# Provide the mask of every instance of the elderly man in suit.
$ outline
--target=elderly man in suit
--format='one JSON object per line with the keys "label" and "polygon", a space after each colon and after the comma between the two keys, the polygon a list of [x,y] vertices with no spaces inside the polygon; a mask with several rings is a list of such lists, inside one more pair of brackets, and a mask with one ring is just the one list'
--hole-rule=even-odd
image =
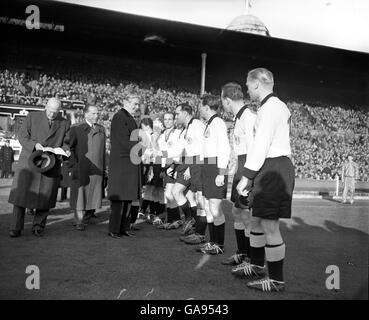
{"label": "elderly man in suit", "polygon": [[123,100],[123,107],[113,117],[111,125],[111,135],[110,133],[111,145],[108,181],[108,197],[111,202],[111,212],[109,224],[109,231],[108,235],[114,238],[120,238],[122,235],[129,236],[133,235],[128,230],[128,224],[129,222],[127,218],[133,201],[138,201],[141,197],[141,163],[133,162],[134,158],[141,159],[138,155],[134,157],[134,148],[138,143],[138,131],[135,138],[135,132],[138,128],[133,115],[140,106],[140,98],[136,95],[130,94]]}
{"label": "elderly man in suit", "polygon": [[72,126],[70,132],[70,141],[71,159],[69,164],[72,169],[72,173],[71,196],[70,203],[75,212],[76,230],[83,231],[96,210],[102,207],[103,180],[105,175],[105,162],[106,146],[105,148],[106,139],[105,128],[97,123],[99,115],[99,112],[96,106],[87,106],[84,111],[85,119],[83,122]]}
{"label": "elderly man in suit", "polygon": [[44,112],[30,112],[23,123],[19,133],[19,140],[22,146],[22,150],[16,170],[8,202],[14,204],[9,236],[14,237],[19,237],[24,226],[24,217],[26,208],[31,208],[36,209],[34,217],[32,231],[35,236],[42,236],[45,227],[49,208],[55,208],[61,171],[61,159],[57,158],[54,167],[45,172],[36,172],[29,167],[28,160],[33,152],[37,150],[43,150],[44,147],[61,148],[70,156],[69,145],[69,136],[70,122],[60,115],[61,103],[59,99],[51,97],[48,101]]}

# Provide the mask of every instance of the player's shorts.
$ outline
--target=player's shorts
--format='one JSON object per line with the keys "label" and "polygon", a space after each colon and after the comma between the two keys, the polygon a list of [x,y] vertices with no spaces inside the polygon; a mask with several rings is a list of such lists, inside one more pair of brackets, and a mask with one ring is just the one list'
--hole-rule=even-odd
{"label": "player's shorts", "polygon": [[[177,170],[177,174],[176,181],[174,182],[181,184],[193,192],[202,191],[202,185],[201,178],[202,166],[203,166],[199,160],[198,157],[187,157],[184,159],[182,159],[182,163],[178,165]],[[190,168],[190,174],[191,178],[189,180],[185,180],[183,175],[187,168]]]}
{"label": "player's shorts", "polygon": [[290,159],[285,156],[274,158],[267,158],[254,180],[252,188],[249,195],[250,207],[253,207],[252,215],[259,218],[275,220],[281,218],[291,218],[291,212],[292,198],[295,181],[295,173],[294,167]]}
{"label": "player's shorts", "polygon": [[202,186],[203,196],[207,199],[226,199],[228,181],[228,177],[226,174],[224,180],[224,185],[220,187],[216,186],[215,181],[216,178],[219,173],[219,170],[217,166],[215,158],[205,158],[203,167],[202,172]]}
{"label": "player's shorts", "polygon": [[246,161],[247,155],[245,154],[241,154],[243,155],[238,155],[238,162],[237,171],[234,176],[233,179],[232,187],[231,192],[231,196],[230,200],[234,203],[236,208],[243,208],[243,206],[239,203],[240,197],[236,189],[237,186],[242,177],[242,172]]}
{"label": "player's shorts", "polygon": [[[167,184],[174,184],[176,182],[176,178],[175,180],[174,175],[177,169],[177,165],[173,163],[173,164],[164,168],[163,169],[164,173],[163,182],[164,187]],[[167,174],[167,170],[170,168],[174,169],[170,175]]]}

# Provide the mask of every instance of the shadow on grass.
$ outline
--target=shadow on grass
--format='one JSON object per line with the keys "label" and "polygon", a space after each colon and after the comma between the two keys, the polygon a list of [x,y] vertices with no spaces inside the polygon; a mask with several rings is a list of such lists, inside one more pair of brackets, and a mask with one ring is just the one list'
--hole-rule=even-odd
{"label": "shadow on grass", "polygon": [[[281,233],[287,247],[286,252],[286,256],[288,261],[286,265],[286,278],[291,277],[295,281],[299,282],[309,294],[317,294],[315,298],[322,299],[368,299],[368,276],[367,272],[368,266],[368,234],[356,229],[342,226],[331,220],[326,220],[319,226],[307,224],[301,217],[293,217],[291,223],[281,219]],[[325,284],[326,278],[330,275],[325,273],[326,269],[330,265],[338,265],[340,272],[341,289],[336,292],[325,289]],[[295,274],[289,275],[289,268],[296,270]],[[319,286],[320,293],[314,293]]]}
{"label": "shadow on grass", "polygon": [[[285,268],[286,292],[269,294],[247,289],[245,279],[239,279],[232,276],[230,267],[220,264],[223,259],[234,253],[236,244],[231,213],[231,204],[223,202],[226,218],[225,255],[213,256],[199,268],[196,268],[203,255],[194,251],[196,246],[190,246],[179,241],[180,230],[159,230],[148,224],[143,223],[135,238],[128,237],[113,239],[107,236],[108,229],[106,224],[89,225],[84,233],[77,231],[66,221],[49,226],[43,240],[28,234],[16,239],[8,238],[6,226],[0,221],[0,250],[2,258],[2,271],[0,275],[0,298],[14,299],[117,299],[121,291],[120,300],[181,300],[191,298],[195,299],[226,300],[271,300],[312,299],[316,300],[351,299],[368,299],[367,266],[367,251],[368,235],[356,229],[342,226],[331,220],[325,220],[319,225],[308,225],[303,218],[297,217],[287,220],[281,220],[281,232],[287,247],[286,252]],[[41,267],[42,289],[35,293],[24,289],[24,265],[35,264]],[[328,276],[325,272],[327,265],[336,265],[340,268],[341,290],[333,291],[326,289],[325,282]],[[319,214],[321,209],[312,209],[311,214]],[[108,217],[108,211],[97,214],[103,217]]]}

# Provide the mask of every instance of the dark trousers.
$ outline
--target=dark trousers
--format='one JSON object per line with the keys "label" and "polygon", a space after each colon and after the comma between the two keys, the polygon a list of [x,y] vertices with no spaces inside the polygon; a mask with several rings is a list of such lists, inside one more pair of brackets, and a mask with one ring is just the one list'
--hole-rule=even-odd
{"label": "dark trousers", "polygon": [[61,195],[60,200],[62,201],[67,199],[67,195],[68,187],[61,187]]}
{"label": "dark trousers", "polygon": [[111,212],[109,222],[109,232],[116,234],[120,234],[126,231],[128,227],[126,223],[129,223],[128,219],[128,213],[130,209],[132,201],[121,201],[113,200],[115,201],[111,201]]}
{"label": "dark trousers", "polygon": [[95,213],[95,209],[90,209],[92,210],[74,210],[74,224],[76,225],[83,224],[88,225],[90,220],[94,215]]}
{"label": "dark trousers", "polygon": [[[20,231],[24,229],[24,219],[26,208],[14,205],[13,210],[13,214],[12,216],[10,230],[16,231]],[[36,209],[34,217],[33,222],[32,230],[41,229],[42,231],[45,227],[47,218],[49,211],[50,210],[42,210]]]}

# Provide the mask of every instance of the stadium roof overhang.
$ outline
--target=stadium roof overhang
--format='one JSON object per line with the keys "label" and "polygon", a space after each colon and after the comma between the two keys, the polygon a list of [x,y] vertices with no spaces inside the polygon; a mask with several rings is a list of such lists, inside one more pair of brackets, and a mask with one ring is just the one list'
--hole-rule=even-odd
{"label": "stadium roof overhang", "polygon": [[200,63],[200,54],[204,52],[208,53],[208,61],[215,68],[221,64],[226,65],[219,71],[224,73],[231,64],[239,68],[239,72],[245,77],[248,68],[260,66],[270,67],[277,71],[286,70],[287,75],[293,74],[302,81],[323,77],[331,77],[335,82],[340,84],[337,88],[353,90],[357,87],[368,102],[368,96],[364,91],[369,92],[368,78],[369,62],[369,54],[344,50],[268,37],[182,23],[70,4],[60,2],[36,0],[29,1],[13,0],[1,1],[1,15],[13,18],[24,19],[29,15],[25,13],[25,8],[30,4],[39,6],[41,22],[63,27],[64,31],[38,30],[31,30],[12,24],[0,23],[0,27],[5,30],[10,38],[16,37],[19,42],[31,42],[36,45],[46,43],[51,46],[69,47],[71,49],[81,49],[93,52],[109,52],[109,54],[138,56],[146,59],[162,59],[168,61],[179,61],[194,64]]}

